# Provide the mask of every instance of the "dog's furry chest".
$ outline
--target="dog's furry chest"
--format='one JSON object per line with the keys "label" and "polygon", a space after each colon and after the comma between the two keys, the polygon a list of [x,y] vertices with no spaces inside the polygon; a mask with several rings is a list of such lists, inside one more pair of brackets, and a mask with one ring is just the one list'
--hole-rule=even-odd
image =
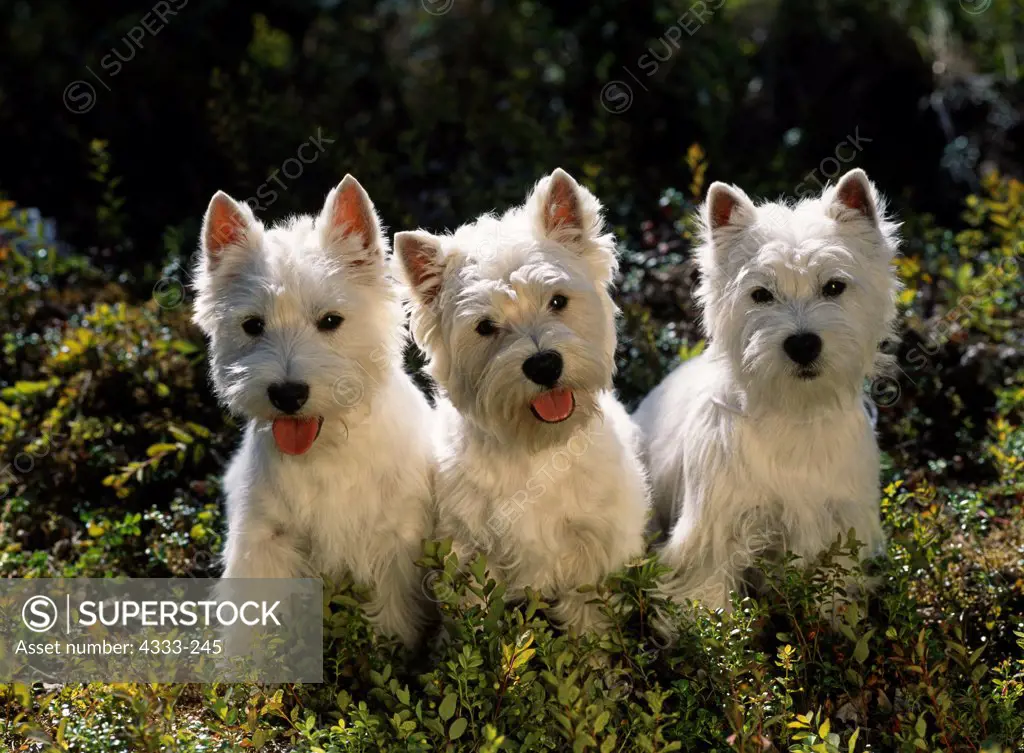
{"label": "dog's furry chest", "polygon": [[600,580],[608,571],[617,567],[642,542],[643,512],[635,513],[629,506],[626,477],[633,471],[617,455],[620,449],[611,437],[597,434],[582,452],[570,452],[557,448],[527,458],[488,458],[467,453],[442,464],[438,491],[441,502],[439,530],[487,553],[489,567],[507,583],[511,594],[518,594],[527,585],[549,593]]}
{"label": "dog's furry chest", "polygon": [[734,427],[735,438],[738,442],[734,458],[749,474],[750,480],[754,485],[785,498],[804,497],[823,498],[838,489],[855,484],[876,453],[863,416],[837,414],[826,420],[798,423],[782,419],[738,419]]}
{"label": "dog's furry chest", "polygon": [[850,413],[833,415],[827,420],[799,424],[785,420],[756,421],[740,419],[735,426],[736,453],[729,464],[730,486],[734,502],[760,514],[786,542],[810,531],[829,529],[834,521],[852,520],[856,515],[846,508],[873,504],[877,494],[878,452],[863,416]]}
{"label": "dog's furry chest", "polygon": [[349,571],[360,582],[375,582],[398,542],[418,541],[424,534],[429,513],[424,503],[428,493],[425,464],[415,463],[415,453],[408,447],[409,465],[400,470],[380,463],[381,456],[362,452],[358,443],[335,444],[316,448],[316,454],[301,458],[283,458],[263,438],[255,452],[240,452],[238,475],[231,485],[236,490],[251,488],[253,498],[243,503],[252,507],[252,513],[291,539],[295,547],[303,552],[311,574],[337,577]]}
{"label": "dog's furry chest", "polygon": [[371,532],[380,527],[380,511],[384,503],[378,487],[362,478],[337,473],[337,464],[297,464],[288,468],[278,467],[274,482],[279,500],[276,511],[290,535],[296,537],[309,555],[311,566],[315,572],[336,576],[348,570],[361,580],[369,574],[360,571],[368,558],[368,542],[375,540]]}
{"label": "dog's furry chest", "polygon": [[600,493],[583,474],[567,474],[563,477],[534,474],[527,478],[527,484],[517,489],[512,485],[504,485],[503,489],[493,489],[490,498],[488,521],[495,532],[502,531],[492,554],[495,566],[515,575],[508,580],[529,584],[541,589],[564,587],[568,583],[583,582],[596,577],[600,569],[593,564],[601,559],[601,550],[606,549],[613,533],[610,523],[599,514]]}

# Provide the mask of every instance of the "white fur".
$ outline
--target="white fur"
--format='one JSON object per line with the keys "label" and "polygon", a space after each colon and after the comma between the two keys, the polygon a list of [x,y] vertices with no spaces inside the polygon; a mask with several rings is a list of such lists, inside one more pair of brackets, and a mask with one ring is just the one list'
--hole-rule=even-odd
{"label": "white fur", "polygon": [[[386,244],[370,200],[354,178],[348,177],[330,193],[319,217],[300,216],[265,230],[248,208],[219,193],[212,201],[204,223],[202,255],[197,270],[195,319],[210,339],[211,373],[217,393],[229,409],[248,420],[243,441],[224,477],[228,530],[224,554],[226,578],[338,577],[346,572],[376,592],[366,612],[378,628],[411,646],[417,639],[423,617],[416,561],[423,538],[431,536],[430,478],[432,459],[429,431],[433,412],[402,368],[402,311],[385,264]],[[268,400],[267,385],[288,380],[308,383],[311,394],[301,413],[324,418],[320,437],[304,455],[288,456],[278,450],[271,432],[272,421],[281,414]],[[328,311],[341,314],[345,320],[335,332],[319,332],[315,322]],[[265,334],[254,338],[243,331],[241,322],[255,314],[266,319]]]}
{"label": "white fur", "polygon": [[[698,293],[710,342],[706,353],[674,370],[643,402],[634,416],[641,428],[659,523],[670,533],[661,555],[671,570],[665,592],[677,599],[700,599],[712,608],[728,608],[743,571],[759,553],[787,548],[810,561],[853,527],[871,556],[885,546],[879,518],[879,451],[862,401],[864,380],[878,368],[878,344],[891,334],[897,283],[890,266],[897,246],[896,226],[885,218],[884,204],[862,171],[856,169],[820,197],[793,204],[778,203],[756,206],[738,188],[713,184],[702,213],[704,239],[697,256],[702,278]],[[782,345],[786,337],[797,332],[816,332],[824,340],[815,378],[801,379]],[[833,278],[845,281],[847,289],[836,298],[823,297],[822,287]],[[761,286],[775,294],[773,303],[754,303],[750,292]]]}
{"label": "white fur", "polygon": [[[615,345],[615,307],[607,290],[616,267],[613,238],[605,234],[598,200],[560,169],[539,183],[525,204],[499,217],[486,215],[446,236],[433,236],[421,231],[396,234],[396,269],[412,291],[412,331],[417,342],[430,357],[429,370],[444,390],[438,409],[436,494],[439,508],[438,537],[451,537],[463,563],[477,551],[485,553],[490,572],[506,582],[510,596],[519,598],[529,586],[556,600],[552,615],[560,624],[582,631],[600,625],[600,613],[576,588],[597,582],[641,552],[649,497],[633,424],[611,391]],[[544,350],[556,350],[565,361],[559,386],[573,389],[577,410],[558,425],[541,422],[530,411],[530,400],[546,390],[526,378],[521,367],[527,357]],[[499,332],[485,337],[475,330],[481,319],[493,320]],[[557,312],[548,305],[556,294],[568,297],[567,307]]]}

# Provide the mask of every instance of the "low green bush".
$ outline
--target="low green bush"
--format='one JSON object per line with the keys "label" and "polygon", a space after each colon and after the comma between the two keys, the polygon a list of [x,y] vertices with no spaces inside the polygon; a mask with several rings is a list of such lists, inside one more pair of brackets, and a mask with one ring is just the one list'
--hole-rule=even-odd
{"label": "low green bush", "polygon": [[[482,561],[460,570],[445,541],[425,544],[424,586],[438,605],[440,623],[427,651],[412,657],[370,631],[358,607],[365,596],[349,583],[334,584],[325,613],[326,684],[320,685],[0,685],[0,733],[11,751],[192,751],[277,750],[344,751],[784,751],[842,753],[869,751],[1024,751],[1024,447],[1019,264],[1024,263],[1024,185],[992,176],[966,206],[962,228],[940,228],[927,218],[909,218],[904,228],[901,369],[873,386],[885,459],[883,514],[890,542],[887,558],[870,565],[879,587],[824,616],[844,578],[839,556],[854,543],[842,540],[810,571],[796,562],[765,563],[767,588],[737,601],[731,614],[674,612],[680,638],[669,647],[651,629],[651,610],[662,607],[652,587],[660,568],[655,557],[643,558],[592,591],[615,626],[604,636],[571,637],[551,628],[541,593],[520,604],[505,603],[502,586],[484,579]],[[208,388],[203,341],[190,325],[185,275],[171,271],[143,302],[53,241],[31,215],[8,203],[0,206],[0,332],[0,453],[3,458],[0,571],[4,576],[215,576],[223,526],[218,479],[240,428],[220,410]],[[620,388],[629,397],[641,395],[674,364],[702,348],[690,306],[689,213],[703,188],[702,154],[691,149],[692,187],[664,194],[664,224],[649,229],[648,247],[625,248]],[[474,591],[481,604],[466,607],[465,592]]]}

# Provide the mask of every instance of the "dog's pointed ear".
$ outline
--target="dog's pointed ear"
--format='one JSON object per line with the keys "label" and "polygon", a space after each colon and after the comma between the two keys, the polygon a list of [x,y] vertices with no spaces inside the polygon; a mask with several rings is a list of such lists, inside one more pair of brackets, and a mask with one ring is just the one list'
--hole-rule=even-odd
{"label": "dog's pointed ear", "polygon": [[606,232],[601,202],[587,189],[561,168],[556,168],[550,175],[542,179],[527,198],[526,211],[531,223],[535,237],[548,239],[560,244],[586,258],[592,267],[596,280],[603,283],[609,282],[617,269],[617,261],[614,235]]}
{"label": "dog's pointed ear", "polygon": [[211,270],[218,266],[226,254],[251,248],[257,239],[259,224],[248,205],[238,203],[223,191],[217,191],[212,198],[204,216],[201,234],[201,243],[204,256]]}
{"label": "dog's pointed ear", "polygon": [[564,232],[578,234],[582,232],[584,220],[580,197],[580,185],[566,172],[560,168],[556,168],[549,177],[542,205],[542,219],[545,232],[549,236]]}
{"label": "dog's pointed ear", "polygon": [[878,213],[876,191],[865,172],[860,167],[847,172],[841,179],[834,190],[827,214],[837,221],[841,222],[857,219],[866,219],[873,225],[878,226]]}
{"label": "dog's pointed ear", "polygon": [[755,206],[748,196],[739,187],[715,181],[709,188],[706,199],[701,210],[701,220],[703,225],[706,251],[701,254],[699,264],[705,270],[714,267],[729,268],[749,255],[744,243],[738,243],[740,233],[753,225],[757,218]]}
{"label": "dog's pointed ear", "polygon": [[349,174],[328,194],[323,208],[316,222],[322,246],[339,254],[348,263],[358,267],[383,258],[382,234],[380,221],[368,194],[354,177]]}
{"label": "dog's pointed ear", "polygon": [[753,203],[745,193],[738,187],[715,181],[709,188],[704,207],[704,221],[711,233],[728,228],[741,228],[751,225],[756,217],[756,211]]}
{"label": "dog's pointed ear", "polygon": [[422,230],[397,232],[394,238],[395,259],[397,263],[396,275],[407,285],[418,302],[426,306],[431,306],[435,301],[443,280],[444,266],[444,255],[439,238]]}
{"label": "dog's pointed ear", "polygon": [[556,168],[551,174],[539,182],[527,200],[527,210],[530,214],[537,230],[542,236],[566,245],[595,242],[602,236],[604,225],[601,205],[594,195],[561,168]]}

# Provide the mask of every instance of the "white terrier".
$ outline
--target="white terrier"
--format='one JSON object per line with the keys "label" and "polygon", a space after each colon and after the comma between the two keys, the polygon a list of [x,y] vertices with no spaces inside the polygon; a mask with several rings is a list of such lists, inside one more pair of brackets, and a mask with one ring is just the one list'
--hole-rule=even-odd
{"label": "white terrier", "polygon": [[429,370],[445,392],[438,405],[438,475],[435,489],[439,510],[438,536],[451,539],[462,564],[481,551],[492,574],[506,583],[510,596],[520,598],[528,585],[555,600],[551,615],[558,624],[580,631],[601,625],[601,613],[577,587],[597,583],[641,551],[649,498],[634,425],[611,391],[614,363],[616,310],[608,289],[617,266],[613,238],[605,232],[599,200],[560,169],[539,182],[525,204],[497,217],[488,214],[448,235],[434,236],[422,231],[397,233],[395,240],[397,270],[413,292],[412,335],[430,358]]}
{"label": "white terrier", "polygon": [[809,562],[853,527],[868,556],[878,554],[884,546],[879,509],[879,452],[863,401],[864,382],[879,366],[878,346],[891,332],[898,284],[890,265],[898,244],[897,227],[886,219],[884,203],[859,168],[814,199],[756,206],[739,188],[713,183],[702,211],[703,241],[696,255],[702,278],[697,293],[710,343],[705,353],[677,369],[645,399],[634,416],[642,430],[658,520],[670,534],[661,555],[672,571],[665,591],[675,599],[699,599],[712,608],[728,608],[743,571],[759,553],[787,548]]}
{"label": "white terrier", "polygon": [[346,571],[376,592],[366,612],[382,633],[396,635],[408,646],[416,641],[422,619],[416,560],[432,526],[430,406],[402,369],[403,317],[396,290],[386,271],[386,243],[372,203],[356,179],[348,176],[329,194],[319,217],[300,216],[266,229],[248,208],[219,191],[210,202],[203,224],[202,253],[196,273],[195,321],[210,338],[211,372],[217,394],[232,412],[248,419],[243,442],[225,475],[228,533],[224,552],[226,578],[336,577]]}

